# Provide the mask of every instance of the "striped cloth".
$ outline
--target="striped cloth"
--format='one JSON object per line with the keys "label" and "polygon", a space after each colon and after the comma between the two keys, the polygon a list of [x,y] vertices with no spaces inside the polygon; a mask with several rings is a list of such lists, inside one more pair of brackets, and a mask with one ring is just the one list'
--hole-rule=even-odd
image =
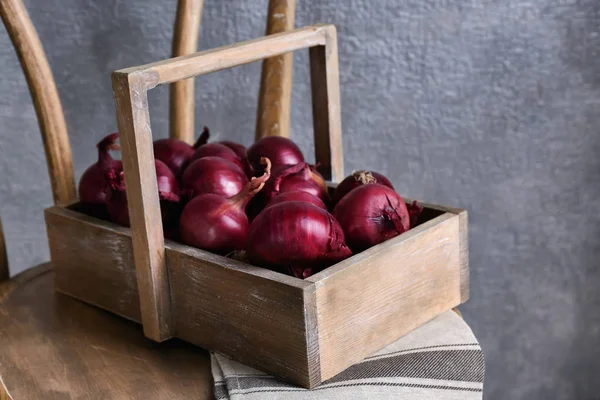
{"label": "striped cloth", "polygon": [[266,374],[233,361],[219,354],[211,354],[212,372],[214,379],[216,400],[267,400],[284,399],[288,400],[397,399],[425,399],[458,400],[481,399],[482,395],[485,365],[482,350],[468,325],[454,312],[449,310],[370,357],[340,373],[312,390],[295,387]]}

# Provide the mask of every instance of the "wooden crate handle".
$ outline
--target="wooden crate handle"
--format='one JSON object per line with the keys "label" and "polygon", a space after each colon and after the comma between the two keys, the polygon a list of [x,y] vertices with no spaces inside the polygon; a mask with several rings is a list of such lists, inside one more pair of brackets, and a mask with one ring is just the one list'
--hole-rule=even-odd
{"label": "wooden crate handle", "polygon": [[67,204],[75,201],[77,197],[72,164],[71,151],[63,111],[54,80],[40,40],[28,14],[21,0],[0,0],[0,15],[14,46],[26,78],[32,98],[42,136],[54,200],[54,204]]}
{"label": "wooden crate handle", "polygon": [[172,336],[170,291],[166,265],[163,233],[154,162],[147,91],[159,85],[170,83],[279,55],[301,49],[310,48],[311,77],[316,161],[320,162],[320,170],[326,179],[339,180],[343,174],[337,43],[336,28],[332,25],[314,25],[288,32],[264,37],[197,53],[113,72],[112,77],[118,127],[120,133],[122,156],[126,182],[136,270],[144,334],[153,340],[162,341]]}
{"label": "wooden crate handle", "polygon": [[[289,137],[290,110],[292,79],[293,53],[287,53],[263,60],[256,121],[255,140],[268,136],[278,136]],[[285,32],[294,29],[295,11],[296,0],[269,0],[266,33],[268,35]]]}
{"label": "wooden crate handle", "polygon": [[[170,137],[182,140],[190,144],[194,143],[195,131],[195,117],[194,78],[184,80],[175,82],[170,85]],[[178,4],[174,29],[172,49],[172,56],[176,57],[191,54],[197,52],[198,38],[203,7],[203,0],[179,0]]]}

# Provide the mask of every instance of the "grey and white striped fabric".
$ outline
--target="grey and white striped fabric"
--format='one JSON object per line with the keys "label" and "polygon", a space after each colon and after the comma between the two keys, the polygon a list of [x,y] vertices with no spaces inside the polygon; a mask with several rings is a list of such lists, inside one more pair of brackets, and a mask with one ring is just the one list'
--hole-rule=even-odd
{"label": "grey and white striped fabric", "polygon": [[314,389],[309,390],[293,386],[261,372],[238,363],[218,354],[211,354],[212,372],[215,384],[215,397],[219,400],[264,400],[287,399],[291,400],[402,399],[419,399],[462,400],[481,399],[485,369],[483,353],[469,326],[454,312],[448,311],[370,357],[351,367]]}

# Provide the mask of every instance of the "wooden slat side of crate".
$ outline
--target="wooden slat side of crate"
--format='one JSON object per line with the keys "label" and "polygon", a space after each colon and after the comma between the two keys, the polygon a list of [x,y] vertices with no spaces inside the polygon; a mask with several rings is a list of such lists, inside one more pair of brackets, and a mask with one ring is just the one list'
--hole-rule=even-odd
{"label": "wooden slat side of crate", "polygon": [[[315,350],[310,347],[318,340],[307,337],[306,297],[308,292],[314,294],[314,284],[286,275],[226,258],[170,241],[165,241],[165,247],[173,313],[170,323],[177,337],[205,348],[221,352],[235,359],[303,386],[313,386],[317,384],[313,377],[320,376],[310,371],[310,358],[315,356]],[[141,317],[130,230],[58,205],[45,211],[52,262],[56,271],[55,287],[58,291],[141,324]]]}
{"label": "wooden slat side of crate", "polygon": [[137,322],[141,322],[140,304],[133,255],[133,248],[130,230],[61,206],[55,206],[45,210],[45,215],[51,259],[56,271],[55,286],[58,291]]}
{"label": "wooden slat side of crate", "polygon": [[182,245],[169,243],[167,250],[175,329],[176,336],[205,348],[215,350],[248,365],[281,377],[302,386],[310,386],[305,315],[305,291],[310,291],[312,283],[254,266],[214,255]]}
{"label": "wooden slat side of crate", "polygon": [[[313,387],[368,356],[441,313],[463,302],[465,290],[466,247],[466,211],[427,204],[423,214],[424,222],[409,232],[360,253],[305,280],[299,279],[216,255],[171,241],[165,241],[166,261],[173,314],[168,323],[177,337],[205,348],[223,353],[238,361],[305,387]],[[141,319],[130,229],[83,214],[73,209],[58,206],[45,210],[52,261],[56,270],[56,286],[59,291],[137,322]]]}
{"label": "wooden slat side of crate", "polygon": [[445,213],[421,225],[402,235],[371,248],[307,279],[316,283],[317,318],[320,355],[321,381],[329,379],[348,367],[372,354],[443,312],[461,304],[461,271],[462,263],[460,247],[461,236],[459,215]]}

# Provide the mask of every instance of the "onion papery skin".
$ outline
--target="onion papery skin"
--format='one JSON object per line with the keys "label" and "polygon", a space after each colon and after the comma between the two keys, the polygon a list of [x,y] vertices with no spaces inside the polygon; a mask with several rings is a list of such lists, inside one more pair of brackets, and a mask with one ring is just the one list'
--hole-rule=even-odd
{"label": "onion papery skin", "polygon": [[359,170],[354,172],[339,183],[334,192],[332,199],[332,205],[334,206],[347,194],[354,189],[365,184],[376,183],[386,186],[394,190],[393,184],[385,176],[374,171]]}
{"label": "onion papery skin", "polygon": [[297,191],[303,191],[311,194],[319,198],[325,203],[329,202],[329,198],[325,181],[319,173],[315,171],[313,167],[306,163],[302,162],[295,165],[287,166],[283,166],[276,169],[271,178],[267,183],[263,195],[266,203],[282,193]]}
{"label": "onion papery skin", "polygon": [[[160,202],[162,222],[165,229],[177,223],[180,210],[179,205],[180,201],[178,183],[174,173],[161,161],[155,159],[155,165],[159,198]],[[130,222],[128,210],[128,204],[126,194],[126,189],[123,171],[117,177],[111,181],[111,191],[107,201],[107,208],[110,220],[122,226],[130,226]]]}
{"label": "onion papery skin", "polygon": [[153,146],[154,155],[155,159],[162,162],[178,177],[180,176],[185,168],[189,163],[194,153],[194,149],[192,146],[181,140],[168,138],[169,139],[162,139],[154,141]]}
{"label": "onion papery skin", "polygon": [[250,228],[246,249],[249,259],[253,264],[293,275],[303,279],[331,265],[350,257],[352,253],[346,245],[343,231],[338,223],[331,214],[315,205],[299,201],[291,201],[274,205],[263,210],[253,221]]}
{"label": "onion papery skin", "polygon": [[[180,221],[180,231],[183,242],[192,246],[219,254],[225,255],[234,251],[240,251],[244,250],[250,224],[244,210],[249,200],[262,189],[270,174],[270,166],[266,166],[265,174],[261,177],[252,179],[239,194],[228,199],[215,194],[205,194],[197,196],[184,208]],[[268,165],[268,159],[263,162]]]}
{"label": "onion papery skin", "polygon": [[333,214],[340,224],[344,232],[349,247],[356,253],[392,238],[410,229],[410,217],[405,203],[399,194],[389,187],[378,184],[368,184],[357,187],[341,199],[335,208]]}
{"label": "onion papery skin", "polygon": [[211,156],[225,159],[237,165],[240,169],[244,170],[244,164],[243,162],[232,149],[222,144],[216,143],[207,143],[197,148],[194,153],[192,157],[190,163],[198,159]]}
{"label": "onion papery skin", "polygon": [[233,150],[240,159],[245,159],[247,156],[247,150],[245,146],[236,142],[225,140],[224,141],[220,141],[216,143],[222,144]]}
{"label": "onion papery skin", "polygon": [[281,203],[291,201],[297,201],[306,202],[314,205],[327,211],[327,208],[325,204],[321,199],[310,193],[305,191],[290,191],[288,192],[282,193],[273,198],[267,205],[265,208]]}
{"label": "onion papery skin", "polygon": [[261,157],[269,158],[272,164],[273,169],[280,166],[289,165],[293,165],[304,161],[303,154],[296,144],[288,138],[277,136],[267,136],[254,143],[247,151],[247,156],[248,160],[257,173],[261,170],[260,163]]}
{"label": "onion papery skin", "polygon": [[78,188],[78,193],[80,201],[87,205],[104,208],[110,191],[110,180],[115,178],[122,170],[122,161],[113,159],[109,152],[111,149],[115,150],[120,147],[115,143],[120,134],[116,133],[112,133],[104,138],[97,144],[98,152],[98,159],[96,163],[87,168],[80,180]]}
{"label": "onion papery skin", "polygon": [[222,158],[209,156],[201,158],[192,162],[184,172],[182,176],[182,181],[183,191],[187,193],[190,198],[203,194],[207,194],[212,193],[227,198],[237,195],[248,182],[248,179],[243,170],[231,162]]}

